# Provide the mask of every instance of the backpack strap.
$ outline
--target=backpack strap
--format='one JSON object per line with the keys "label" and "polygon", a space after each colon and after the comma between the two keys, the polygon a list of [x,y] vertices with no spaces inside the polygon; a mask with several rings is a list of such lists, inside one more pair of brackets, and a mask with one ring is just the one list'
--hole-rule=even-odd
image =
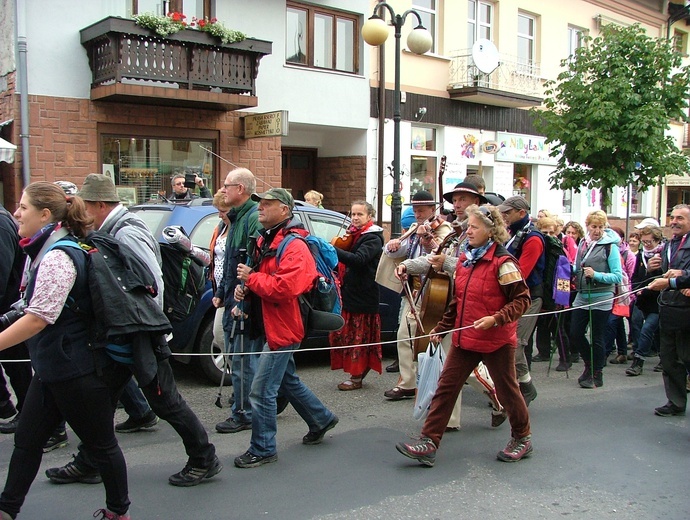
{"label": "backpack strap", "polygon": [[276,256],[276,266],[278,266],[283,252],[289,243],[294,239],[300,239],[306,243],[308,247],[307,241],[302,236],[297,233],[289,231],[283,238],[282,242],[278,246],[275,256]]}

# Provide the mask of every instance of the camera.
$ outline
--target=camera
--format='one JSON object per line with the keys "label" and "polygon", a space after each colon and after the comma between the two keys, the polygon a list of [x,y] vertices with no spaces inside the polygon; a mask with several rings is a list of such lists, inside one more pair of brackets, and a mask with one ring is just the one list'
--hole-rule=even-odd
{"label": "camera", "polygon": [[195,183],[196,175],[197,174],[191,173],[185,173],[185,177],[184,186],[192,189],[196,187],[196,181]]}
{"label": "camera", "polygon": [[12,305],[10,310],[0,316],[0,330],[4,330],[11,326],[15,322],[24,315],[24,311],[25,307],[24,302],[18,301]]}

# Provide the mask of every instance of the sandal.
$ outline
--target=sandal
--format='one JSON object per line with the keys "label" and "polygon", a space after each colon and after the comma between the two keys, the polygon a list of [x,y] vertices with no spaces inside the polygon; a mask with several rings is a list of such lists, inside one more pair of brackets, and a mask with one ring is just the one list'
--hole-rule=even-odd
{"label": "sandal", "polygon": [[361,389],[362,387],[362,383],[361,379],[360,381],[347,380],[337,385],[338,389],[342,391],[347,391]]}
{"label": "sandal", "polygon": [[397,386],[392,389],[388,390],[384,392],[384,397],[392,401],[396,401],[401,400],[407,398],[411,398],[415,397],[416,391],[415,389],[403,389]]}

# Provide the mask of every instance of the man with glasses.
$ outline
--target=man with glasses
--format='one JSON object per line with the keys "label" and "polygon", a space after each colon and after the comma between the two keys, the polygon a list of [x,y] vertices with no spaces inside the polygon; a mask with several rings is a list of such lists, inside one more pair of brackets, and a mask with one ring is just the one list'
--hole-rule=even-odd
{"label": "man with glasses", "polygon": [[[247,253],[252,251],[252,237],[256,237],[261,227],[258,220],[257,203],[250,198],[256,191],[256,180],[252,172],[245,168],[238,168],[228,174],[221,189],[226,204],[232,208],[228,213],[230,225],[226,240],[226,250],[223,271],[223,279],[217,281],[217,289],[212,301],[215,308],[224,307],[223,326],[225,333],[225,351],[234,354],[262,351],[263,345],[263,334],[253,332],[261,326],[248,318],[250,313],[249,302],[238,303],[234,298],[235,288],[241,284],[237,276],[237,265],[247,263]],[[233,355],[231,364],[234,401],[231,414],[226,420],[216,424],[216,430],[220,433],[235,433],[252,428],[252,416],[249,396],[259,356],[251,355]]]}
{"label": "man with glasses", "polygon": [[542,284],[545,265],[545,242],[540,232],[532,225],[529,212],[531,207],[522,196],[513,196],[505,200],[498,208],[501,213],[510,233],[510,238],[505,245],[509,252],[518,259],[521,272],[530,290],[531,304],[526,313],[519,319],[517,332],[518,342],[516,352],[516,370],[521,392],[527,405],[537,397],[537,391],[532,381],[525,353],[525,348],[535,329],[539,312],[542,306],[543,294]]}
{"label": "man with glasses", "polygon": [[196,175],[194,181],[199,188],[199,196],[193,193],[191,189],[185,186],[185,174],[177,174],[172,177],[171,186],[172,184],[172,196],[174,200],[191,200],[200,196],[202,198],[212,198],[212,195],[208,187],[205,186],[203,178]]}

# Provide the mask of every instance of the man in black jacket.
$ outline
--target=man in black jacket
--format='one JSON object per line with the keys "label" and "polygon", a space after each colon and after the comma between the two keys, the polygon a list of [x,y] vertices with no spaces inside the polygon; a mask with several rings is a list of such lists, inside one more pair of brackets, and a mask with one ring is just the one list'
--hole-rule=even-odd
{"label": "man in black jacket", "polygon": [[[168,359],[171,354],[166,344],[156,349],[157,370],[151,381],[140,381],[143,385],[142,390],[155,414],[167,421],[181,437],[189,458],[183,470],[169,477],[170,485],[186,487],[197,485],[203,480],[212,477],[221,471],[222,465],[215,453],[215,446],[209,442],[207,433],[198,418],[179,393]],[[162,308],[163,286],[159,245],[144,223],[120,204],[115,186],[108,177],[98,174],[89,174],[79,194],[85,202],[87,211],[94,220],[94,228],[109,233],[122,242],[133,246],[134,253],[151,268],[157,283],[159,293],[157,299]],[[46,474],[54,483],[70,483],[75,482],[98,483],[100,478],[94,464],[90,464],[80,446],[80,451],[75,460],[62,467],[47,469]],[[120,365],[123,379],[114,383],[115,388],[121,387],[135,369],[130,365]],[[136,341],[142,339],[139,333],[133,343],[135,349]]]}

